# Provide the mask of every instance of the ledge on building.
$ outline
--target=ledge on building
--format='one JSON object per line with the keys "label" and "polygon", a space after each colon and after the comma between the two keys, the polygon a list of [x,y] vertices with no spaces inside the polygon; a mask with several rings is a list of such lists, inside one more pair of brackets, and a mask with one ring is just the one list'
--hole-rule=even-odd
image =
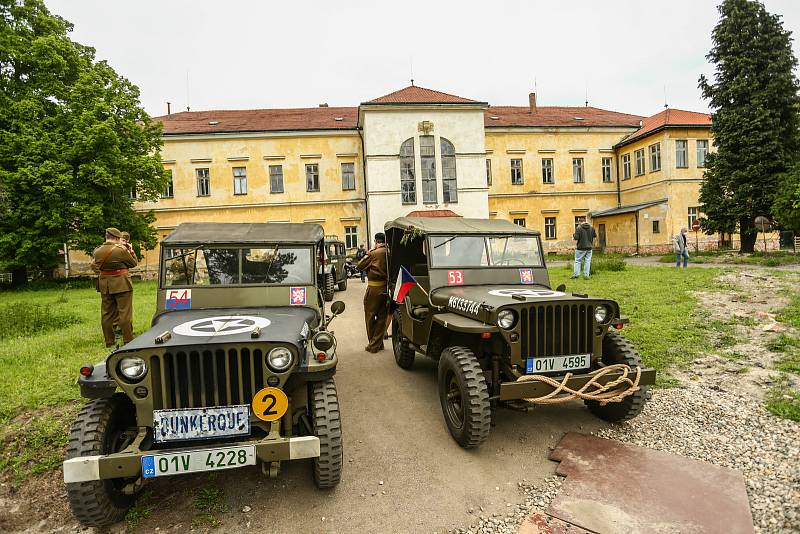
{"label": "ledge on building", "polygon": [[593,218],[612,216],[637,212],[643,209],[651,207],[660,204],[667,203],[668,199],[666,198],[656,200],[612,208],[598,211],[590,213]]}

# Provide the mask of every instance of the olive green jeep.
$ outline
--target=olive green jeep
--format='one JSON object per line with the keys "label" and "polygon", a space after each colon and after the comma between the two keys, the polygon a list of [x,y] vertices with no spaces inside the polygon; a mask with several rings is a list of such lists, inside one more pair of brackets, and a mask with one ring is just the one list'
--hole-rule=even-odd
{"label": "olive green jeep", "polygon": [[319,489],[338,485],[342,467],[342,440],[338,398],[334,378],[337,364],[336,339],[328,327],[332,318],[344,311],[344,303],[334,302],[327,317],[317,275],[324,244],[322,227],[309,224],[184,223],[162,241],[157,305],[151,328],[127,344],[114,350],[102,363],[82,366],[78,380],[82,396],[89,399],[72,426],[63,469],[68,499],[74,515],[86,526],[104,526],[122,519],[145,483],[159,477],[250,466],[260,461],[264,474],[277,477],[281,460],[311,459],[313,478]]}
{"label": "olive green jeep", "polygon": [[445,421],[453,438],[464,448],[477,447],[488,438],[492,409],[500,405],[527,410],[534,405],[582,398],[593,414],[613,423],[639,415],[648,396],[647,386],[655,383],[655,369],[644,368],[634,346],[616,332],[627,322],[615,301],[551,288],[538,232],[501,220],[414,217],[397,219],[384,225],[390,252],[389,269],[390,291],[398,300],[407,292],[393,316],[392,335],[396,364],[406,370],[413,365],[417,352],[438,361],[438,390]]}
{"label": "olive green jeep", "polygon": [[323,255],[320,262],[320,271],[321,285],[325,301],[332,301],[334,296],[335,291],[345,291],[347,287],[348,275],[346,265],[346,253],[345,244],[335,235],[325,235]]}

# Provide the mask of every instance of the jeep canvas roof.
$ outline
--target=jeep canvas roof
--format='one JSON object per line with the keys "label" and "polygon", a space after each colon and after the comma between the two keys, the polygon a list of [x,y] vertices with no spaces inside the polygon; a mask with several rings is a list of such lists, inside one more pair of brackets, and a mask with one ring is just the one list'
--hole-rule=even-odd
{"label": "jeep canvas roof", "polygon": [[324,235],[323,229],[320,225],[314,224],[280,223],[182,223],[164,239],[163,243],[169,245],[190,245],[256,243],[315,243],[323,239]]}
{"label": "jeep canvas roof", "polygon": [[452,217],[402,217],[386,223],[385,230],[393,229],[408,230],[416,229],[427,234],[498,234],[502,235],[513,234],[541,235],[539,231],[523,227],[502,219],[483,219]]}

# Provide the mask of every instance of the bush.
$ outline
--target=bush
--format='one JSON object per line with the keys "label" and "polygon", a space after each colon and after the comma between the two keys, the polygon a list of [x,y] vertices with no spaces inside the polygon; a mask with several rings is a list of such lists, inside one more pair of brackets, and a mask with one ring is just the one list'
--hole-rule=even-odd
{"label": "bush", "polygon": [[617,272],[626,270],[626,262],[621,258],[611,258],[602,258],[592,262],[591,269],[592,274],[602,271],[612,271]]}
{"label": "bush", "polygon": [[39,304],[30,304],[23,302],[15,302],[0,306],[0,339],[36,334],[51,330],[62,328],[80,322],[78,318],[68,313],[54,311],[49,307]]}

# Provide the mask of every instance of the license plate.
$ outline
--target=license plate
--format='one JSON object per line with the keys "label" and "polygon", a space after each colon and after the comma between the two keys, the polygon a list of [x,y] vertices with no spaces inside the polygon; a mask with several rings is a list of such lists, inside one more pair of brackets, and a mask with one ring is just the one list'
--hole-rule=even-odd
{"label": "license plate", "polygon": [[255,446],[240,446],[201,450],[186,451],[177,453],[169,453],[143,456],[141,460],[142,468],[142,474],[144,478],[228,469],[256,464]]}
{"label": "license plate", "polygon": [[579,355],[573,355],[549,357],[527,358],[526,373],[528,374],[545,373],[561,371],[569,371],[586,369],[590,367],[590,354],[583,354]]}
{"label": "license plate", "polygon": [[250,407],[246,405],[183,409],[153,410],[154,441],[158,443],[203,439],[213,439],[225,437],[245,436],[250,434]]}

